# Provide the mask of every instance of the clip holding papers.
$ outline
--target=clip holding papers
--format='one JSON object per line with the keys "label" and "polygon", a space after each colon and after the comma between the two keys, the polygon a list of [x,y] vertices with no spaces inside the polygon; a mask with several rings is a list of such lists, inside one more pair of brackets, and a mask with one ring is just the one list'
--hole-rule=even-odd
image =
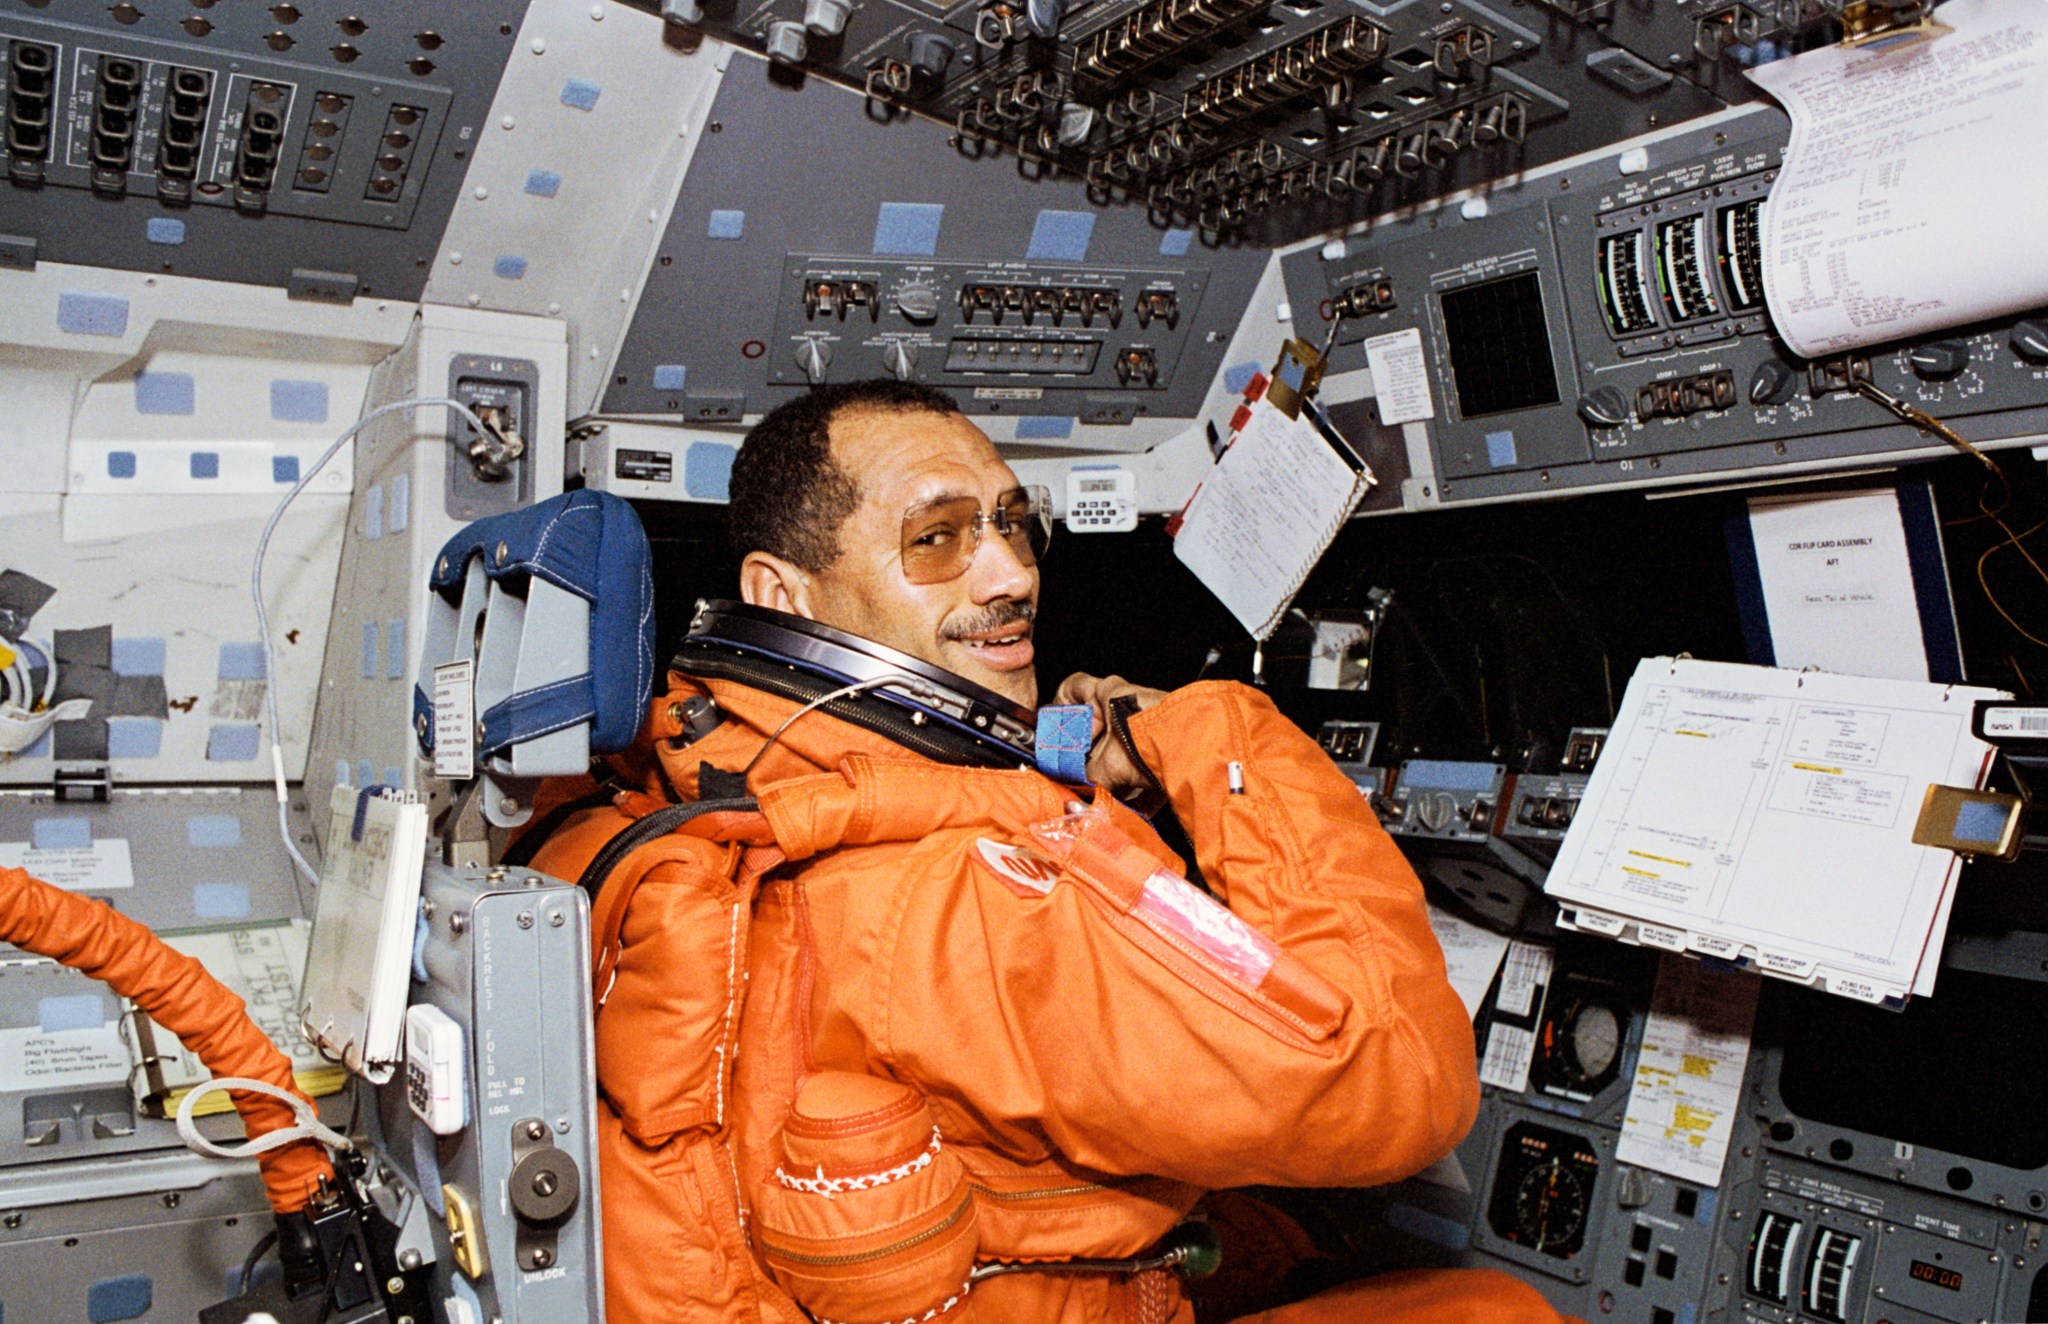
{"label": "clip holding papers", "polygon": [[412,793],[384,786],[357,790],[337,785],[330,799],[330,826],[303,982],[299,1027],[309,1042],[352,1072],[381,1085],[398,1066],[426,843],[427,812]]}

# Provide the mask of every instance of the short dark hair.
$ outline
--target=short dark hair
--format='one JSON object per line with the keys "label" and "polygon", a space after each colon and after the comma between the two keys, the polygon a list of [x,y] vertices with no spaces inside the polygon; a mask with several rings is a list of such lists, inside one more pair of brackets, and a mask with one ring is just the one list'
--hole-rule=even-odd
{"label": "short dark hair", "polygon": [[746,436],[734,461],[729,486],[729,531],[735,553],[739,558],[762,550],[816,574],[831,565],[839,556],[838,530],[862,499],[858,478],[837,465],[831,453],[829,431],[832,420],[843,412],[862,409],[960,414],[958,403],[946,391],[890,377],[821,385],[769,411]]}

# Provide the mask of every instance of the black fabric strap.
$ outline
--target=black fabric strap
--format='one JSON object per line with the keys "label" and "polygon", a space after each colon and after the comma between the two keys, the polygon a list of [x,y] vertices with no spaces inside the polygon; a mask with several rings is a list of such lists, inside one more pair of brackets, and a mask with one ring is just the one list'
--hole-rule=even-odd
{"label": "black fabric strap", "polygon": [[595,901],[609,875],[630,853],[647,842],[669,833],[702,814],[718,812],[752,812],[758,810],[758,802],[750,797],[704,800],[670,805],[634,821],[604,844],[576,882]]}

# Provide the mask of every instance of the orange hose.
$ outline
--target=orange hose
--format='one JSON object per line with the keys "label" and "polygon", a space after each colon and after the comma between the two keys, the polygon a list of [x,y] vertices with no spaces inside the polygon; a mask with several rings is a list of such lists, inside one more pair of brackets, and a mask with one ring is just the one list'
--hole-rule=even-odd
{"label": "orange hose", "polygon": [[[101,903],[57,888],[16,868],[0,869],[0,939],[99,979],[136,1004],[183,1042],[218,1077],[247,1077],[278,1086],[303,1099],[288,1060],[246,1014],[242,1000],[206,972],[201,962],[166,945],[148,928]],[[267,1198],[277,1214],[302,1210],[323,1178],[331,1182],[334,1174],[323,1145],[309,1138],[258,1156]],[[257,1092],[238,1090],[228,1092],[251,1139],[296,1124],[297,1118],[286,1102]]]}

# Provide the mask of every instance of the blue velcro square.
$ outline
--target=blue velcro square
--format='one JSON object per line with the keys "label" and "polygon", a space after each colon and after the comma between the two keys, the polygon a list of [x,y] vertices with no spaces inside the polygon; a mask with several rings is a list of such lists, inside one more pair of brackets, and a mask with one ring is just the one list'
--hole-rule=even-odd
{"label": "blue velcro square", "polygon": [[565,85],[560,97],[561,104],[584,111],[589,111],[593,109],[601,94],[601,86],[581,79],[569,79]]}
{"label": "blue velcro square", "polygon": [[553,198],[557,195],[562,182],[562,176],[556,172],[540,169],[532,169],[525,180],[524,191],[528,194],[546,198]]}
{"label": "blue velcro square", "polygon": [[108,453],[106,461],[108,477],[119,479],[134,478],[137,467],[135,452],[130,451],[113,451]]}
{"label": "blue velcro square", "polygon": [[138,374],[134,381],[134,402],[137,413],[151,415],[190,415],[194,413],[196,392],[194,378],[188,373],[147,371]]}
{"label": "blue velcro square", "polygon": [[129,300],[120,296],[79,292],[65,292],[60,295],[57,317],[59,329],[67,333],[118,337],[125,334],[129,313]]}
{"label": "blue velcro square", "polygon": [[26,759],[36,759],[47,758],[51,756],[53,741],[53,730],[47,730],[17,756]]}
{"label": "blue velcro square", "polygon": [[31,844],[33,849],[42,850],[89,848],[92,840],[89,820],[83,817],[36,818],[32,823]]}
{"label": "blue velcro square", "polygon": [[1070,782],[1086,782],[1085,767],[1093,736],[1093,710],[1090,705],[1046,705],[1038,708],[1036,738],[1036,762],[1041,771],[1057,779]]}
{"label": "blue velcro square", "polygon": [[217,678],[223,680],[248,680],[263,679],[267,673],[263,645],[259,642],[221,644],[218,651]]}
{"label": "blue velcro square", "polygon": [[142,1274],[132,1274],[95,1282],[88,1290],[88,1317],[92,1324],[115,1324],[120,1321],[138,1318],[150,1310],[153,1300],[153,1286],[151,1278]]}
{"label": "blue velcro square", "polygon": [[1234,365],[1224,371],[1224,383],[1227,391],[1234,395],[1241,394],[1251,381],[1260,371],[1259,365],[1253,362],[1247,362]]}
{"label": "blue velcro square", "polygon": [[364,537],[369,540],[376,540],[382,538],[384,531],[384,490],[381,484],[373,484],[364,493]]}
{"label": "blue velcro square", "polygon": [[527,259],[522,256],[511,254],[497,256],[493,266],[494,275],[504,279],[513,280],[523,279],[528,269]]}
{"label": "blue velcro square", "polygon": [[389,620],[386,631],[386,678],[401,679],[406,675],[406,623],[403,618]]}
{"label": "blue velcro square", "polygon": [[190,454],[188,462],[189,474],[193,479],[217,479],[220,471],[220,457],[218,452],[208,451],[195,451]]}
{"label": "blue velcro square", "polygon": [[381,653],[379,633],[380,629],[379,623],[373,620],[363,623],[360,661],[363,678],[375,678],[378,674]]}
{"label": "blue velcro square", "polygon": [[685,389],[687,373],[686,365],[676,364],[659,364],[654,367],[653,376],[654,387],[658,390],[681,392]]}
{"label": "blue velcro square", "polygon": [[382,770],[382,783],[391,786],[399,786],[403,784],[401,769],[394,765],[387,765]]}
{"label": "blue velcro square", "polygon": [[239,883],[201,883],[193,887],[193,904],[195,915],[199,918],[209,920],[245,919],[251,912],[251,898],[249,886]]}
{"label": "blue velcro square", "polygon": [[270,384],[270,412],[272,420],[293,422],[322,423],[327,422],[329,410],[328,384],[320,381],[285,379],[274,379]]}
{"label": "blue velcro square", "polygon": [[151,244],[166,245],[180,245],[186,240],[186,225],[182,219],[167,217],[153,217],[146,222],[146,238]]}
{"label": "blue velcro square", "polygon": [[1018,420],[1015,435],[1017,439],[1064,439],[1071,437],[1075,422],[1075,418],[1064,416],[1025,416]]}
{"label": "blue velcro square", "polygon": [[707,224],[707,238],[715,240],[740,240],[744,234],[745,210],[727,209],[716,209],[710,212]]}
{"label": "blue velcro square", "polygon": [[914,256],[930,256],[935,254],[945,207],[941,204],[883,202],[879,207],[872,247],[874,254]]}
{"label": "blue velcro square", "polygon": [[111,642],[111,666],[119,675],[138,676],[163,675],[166,663],[167,643],[163,637],[116,637]]}
{"label": "blue velcro square", "polygon": [[164,720],[156,718],[115,716],[108,719],[108,754],[110,758],[155,758],[160,754]]}
{"label": "blue velcro square", "polygon": [[393,477],[388,493],[387,508],[387,525],[390,532],[396,534],[404,531],[409,523],[410,503],[410,486],[409,475],[399,474]]}
{"label": "blue velcro square", "polygon": [[1174,228],[1165,232],[1161,239],[1158,251],[1163,256],[1179,257],[1185,255],[1189,250],[1193,236],[1192,229]]}
{"label": "blue velcro square", "polygon": [[1096,218],[1094,213],[1046,209],[1037,214],[1027,256],[1027,260],[1085,262]]}
{"label": "blue velcro square", "polygon": [[354,784],[360,789],[365,789],[372,786],[377,785],[375,765],[368,759],[358,760],[356,767],[356,779]]}
{"label": "blue velcro square", "polygon": [[1517,463],[1517,449],[1513,431],[1498,431],[1486,434],[1485,439],[1490,465],[1496,468],[1511,467]]}
{"label": "blue velcro square", "polygon": [[239,846],[243,840],[240,819],[231,815],[201,815],[187,817],[188,844],[200,848],[215,848]]}
{"label": "blue velcro square", "polygon": [[217,724],[210,728],[206,756],[209,761],[226,762],[248,762],[257,758],[259,750],[259,728],[255,723]]}
{"label": "blue velcro square", "polygon": [[95,993],[44,997],[38,1002],[39,1029],[44,1033],[98,1028],[106,1023],[107,1018],[102,995]]}
{"label": "blue velcro square", "polygon": [[301,475],[299,457],[288,455],[277,455],[272,457],[273,482],[284,484],[297,484]]}
{"label": "blue velcro square", "polygon": [[693,442],[685,453],[685,492],[690,498],[722,501],[728,498],[731,472],[737,448],[713,442]]}
{"label": "blue velcro square", "polygon": [[353,785],[350,765],[346,759],[336,759],[335,764],[335,779],[337,784],[347,786]]}

